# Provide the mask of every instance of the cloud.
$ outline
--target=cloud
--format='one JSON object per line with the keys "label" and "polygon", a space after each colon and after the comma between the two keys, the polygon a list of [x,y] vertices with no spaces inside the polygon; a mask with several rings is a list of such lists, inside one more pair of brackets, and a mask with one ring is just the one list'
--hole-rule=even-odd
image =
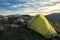
{"label": "cloud", "polygon": [[51,2],[60,2],[60,0],[51,0]]}
{"label": "cloud", "polygon": [[53,6],[57,4],[56,2],[60,2],[56,0],[57,1],[52,0],[46,1],[48,0],[39,0],[41,1],[37,0],[29,0],[31,1],[26,0],[19,0],[20,2],[24,2],[25,1],[25,3],[23,4],[19,3],[21,4],[12,5],[8,7],[16,9],[25,8],[36,8],[46,6]]}
{"label": "cloud", "polygon": [[16,13],[28,14],[32,14],[43,13],[45,15],[51,14],[51,13],[55,12],[59,12],[60,10],[60,4],[57,4],[53,6],[48,6],[38,7],[37,9],[35,8],[29,9],[31,8],[27,8],[22,11],[16,11]]}
{"label": "cloud", "polygon": [[[60,0],[3,0],[5,1],[1,0],[0,1],[0,9],[1,7],[0,11],[1,9],[4,10],[5,8],[6,12],[4,13],[11,13],[9,14],[16,13],[23,13],[21,14],[25,13],[23,14],[27,13],[29,14],[32,13],[40,13],[53,12],[60,10]],[[7,11],[11,11],[12,12],[7,12]],[[3,13],[2,11],[1,13]]]}

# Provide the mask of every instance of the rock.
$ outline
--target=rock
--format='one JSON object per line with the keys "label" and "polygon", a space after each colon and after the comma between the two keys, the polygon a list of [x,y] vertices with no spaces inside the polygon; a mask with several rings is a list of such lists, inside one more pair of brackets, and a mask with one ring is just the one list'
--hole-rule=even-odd
{"label": "rock", "polygon": [[23,25],[25,20],[21,18],[18,19],[12,22],[15,24],[18,24]]}

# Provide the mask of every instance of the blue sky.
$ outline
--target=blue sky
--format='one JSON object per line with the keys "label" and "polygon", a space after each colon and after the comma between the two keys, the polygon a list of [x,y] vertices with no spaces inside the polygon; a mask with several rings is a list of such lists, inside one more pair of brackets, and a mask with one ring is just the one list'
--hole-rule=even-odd
{"label": "blue sky", "polygon": [[28,13],[29,14],[34,12],[37,13],[44,13],[51,12],[60,11],[60,0],[0,0],[0,14],[14,14],[19,13],[23,14]]}

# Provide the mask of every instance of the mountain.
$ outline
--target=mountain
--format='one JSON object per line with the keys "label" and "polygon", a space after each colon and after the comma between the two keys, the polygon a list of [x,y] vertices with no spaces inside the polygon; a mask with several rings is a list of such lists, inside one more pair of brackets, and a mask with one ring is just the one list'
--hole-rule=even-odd
{"label": "mountain", "polygon": [[51,21],[58,23],[60,23],[60,13],[53,13],[49,15],[46,15],[46,18]]}
{"label": "mountain", "polygon": [[[15,15],[10,15],[4,16],[0,15],[0,40],[60,40],[60,35],[59,33],[58,36],[53,38],[47,39],[43,37],[43,36],[36,32],[28,28],[27,24],[33,16],[27,15],[22,15],[22,16],[18,14],[13,14]],[[47,17],[47,19],[51,20],[51,16],[52,17],[55,17],[56,14],[52,15],[53,14],[45,16]],[[60,17],[60,16],[56,15],[59,17]],[[58,26],[57,29],[59,28],[60,29]],[[53,18],[52,19],[55,20]],[[60,33],[60,31],[58,32]],[[17,16],[18,16],[18,17],[17,18]],[[19,18],[19,16],[20,16],[20,17]],[[57,18],[58,17],[56,17],[56,18]]]}

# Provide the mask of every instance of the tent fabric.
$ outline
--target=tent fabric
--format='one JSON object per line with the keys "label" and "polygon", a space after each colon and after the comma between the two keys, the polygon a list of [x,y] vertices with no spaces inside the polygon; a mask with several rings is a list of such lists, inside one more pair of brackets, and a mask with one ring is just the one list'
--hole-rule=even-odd
{"label": "tent fabric", "polygon": [[45,17],[45,16],[41,14],[37,14],[39,15],[34,16],[30,21],[28,25],[30,29],[31,29],[39,33],[44,36],[49,36],[57,34],[57,33],[50,23],[49,22]]}

